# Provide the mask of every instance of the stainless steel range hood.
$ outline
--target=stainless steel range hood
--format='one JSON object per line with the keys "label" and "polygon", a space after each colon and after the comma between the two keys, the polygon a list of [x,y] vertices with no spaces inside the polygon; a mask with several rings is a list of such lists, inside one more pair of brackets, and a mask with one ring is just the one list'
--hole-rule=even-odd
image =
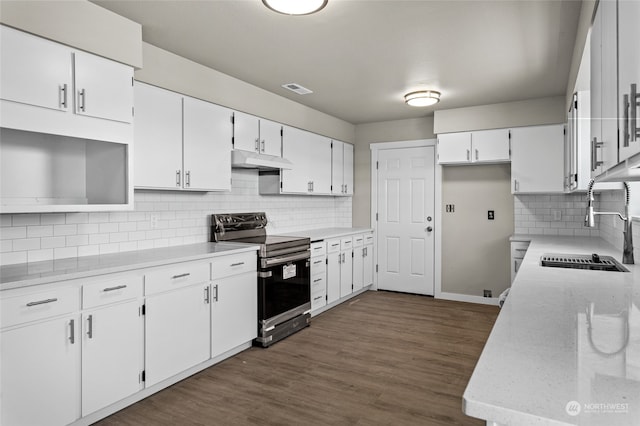
{"label": "stainless steel range hood", "polygon": [[232,150],[232,168],[245,168],[265,170],[282,169],[292,169],[293,165],[289,160],[276,156],[261,154],[255,152],[239,150]]}

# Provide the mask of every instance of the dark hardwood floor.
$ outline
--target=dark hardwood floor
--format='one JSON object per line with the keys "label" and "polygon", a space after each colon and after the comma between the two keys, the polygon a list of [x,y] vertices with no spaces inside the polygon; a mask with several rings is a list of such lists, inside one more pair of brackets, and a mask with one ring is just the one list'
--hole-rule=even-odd
{"label": "dark hardwood floor", "polygon": [[485,425],[482,421],[465,416],[461,410],[462,394],[498,313],[497,307],[439,300],[421,296],[384,292],[367,292],[314,318],[310,327],[267,349],[253,348],[197,374],[99,422],[100,426],[121,425],[474,425]]}

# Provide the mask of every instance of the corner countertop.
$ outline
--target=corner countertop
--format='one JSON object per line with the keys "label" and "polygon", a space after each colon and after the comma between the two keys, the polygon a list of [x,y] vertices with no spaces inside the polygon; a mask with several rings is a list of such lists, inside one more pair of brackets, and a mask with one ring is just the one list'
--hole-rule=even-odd
{"label": "corner countertop", "polygon": [[600,238],[582,237],[515,236],[513,240],[531,242],[509,294],[495,324],[463,396],[463,410],[467,415],[504,425],[640,425],[640,265],[624,265],[631,271],[627,273],[541,267],[538,259],[545,253],[590,254],[610,255],[620,261],[622,252]]}
{"label": "corner countertop", "polygon": [[292,235],[310,238],[311,242],[341,237],[355,234],[373,232],[373,228],[363,228],[355,227],[357,228],[341,227],[334,227],[332,228],[323,228],[304,230],[295,231],[287,233],[287,235]]}
{"label": "corner countertop", "polygon": [[202,243],[162,248],[83,257],[0,266],[0,291],[37,285],[131,270],[165,265],[169,263],[198,260],[218,256],[259,250],[259,246],[250,244],[223,242],[219,243]]}

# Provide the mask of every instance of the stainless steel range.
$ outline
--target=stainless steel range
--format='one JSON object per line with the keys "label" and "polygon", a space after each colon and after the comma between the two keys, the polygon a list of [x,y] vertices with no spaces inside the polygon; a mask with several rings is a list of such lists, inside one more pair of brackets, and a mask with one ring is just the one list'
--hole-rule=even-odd
{"label": "stainless steel range", "polygon": [[267,220],[265,212],[258,213],[214,214],[211,219],[212,241],[228,241],[257,244],[260,248],[258,255],[258,336],[254,343],[266,347],[292,334],[309,325],[311,305],[310,296],[310,238],[276,235],[267,235],[266,230]]}

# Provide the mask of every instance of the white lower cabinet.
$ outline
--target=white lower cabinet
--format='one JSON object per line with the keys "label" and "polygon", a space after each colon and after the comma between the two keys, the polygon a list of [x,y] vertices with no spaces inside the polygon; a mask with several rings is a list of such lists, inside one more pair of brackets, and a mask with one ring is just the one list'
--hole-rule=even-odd
{"label": "white lower cabinet", "polygon": [[1,333],[1,413],[0,424],[5,425],[66,425],[80,418],[80,345],[79,315],[75,313],[6,331]]}
{"label": "white lower cabinet", "polygon": [[[212,302],[211,313],[211,356],[214,358],[257,337],[258,324],[257,313],[258,308],[257,295],[257,276],[255,271],[219,279],[213,281],[211,297]],[[256,264],[254,255],[254,266]]]}
{"label": "white lower cabinet", "polygon": [[141,303],[137,300],[130,301],[84,312],[82,318],[82,415],[85,416],[135,393],[142,389],[143,353],[143,317],[141,313]]}
{"label": "white lower cabinet", "polygon": [[522,262],[527,250],[530,243],[525,241],[512,241],[510,247],[511,245],[511,282],[513,282]]}
{"label": "white lower cabinet", "polygon": [[146,385],[151,386],[207,360],[210,356],[210,286],[206,282],[151,296],[146,298],[145,321],[145,361]]}
{"label": "white lower cabinet", "polygon": [[353,237],[354,244],[353,253],[353,291],[356,291],[373,284],[373,234],[361,234]]}
{"label": "white lower cabinet", "polygon": [[327,270],[326,243],[323,241],[319,241],[311,243],[311,260],[310,272],[311,280],[311,308],[312,312],[327,305]]}
{"label": "white lower cabinet", "polygon": [[343,297],[347,296],[353,292],[353,260],[352,241],[350,236],[345,238],[328,240],[327,245],[327,303],[331,303]]}
{"label": "white lower cabinet", "polygon": [[365,287],[369,286],[373,284],[374,268],[374,246],[373,233],[368,233],[370,234],[365,234],[364,239],[365,239],[364,244],[363,275],[363,286]]}

